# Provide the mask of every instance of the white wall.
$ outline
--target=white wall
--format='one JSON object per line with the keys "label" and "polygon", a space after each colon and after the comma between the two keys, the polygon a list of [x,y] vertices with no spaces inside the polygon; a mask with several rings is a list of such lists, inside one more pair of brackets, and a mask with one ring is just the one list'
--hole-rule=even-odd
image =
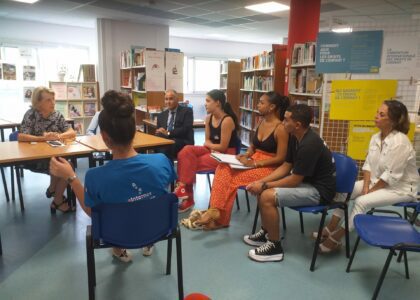
{"label": "white wall", "polygon": [[171,48],[178,48],[188,56],[192,56],[214,58],[227,58],[236,59],[255,55],[267,50],[271,50],[272,46],[271,44],[261,44],[234,42],[218,40],[197,39],[177,37],[171,36],[169,39],[169,44]]}
{"label": "white wall", "polygon": [[19,20],[16,19],[0,18],[0,42],[6,43],[21,42],[34,45],[65,45],[81,47],[85,47],[89,49],[89,58],[91,63],[97,63],[97,37],[95,28],[90,28],[50,24],[39,22]]}
{"label": "white wall", "polygon": [[105,91],[111,89],[120,89],[120,51],[127,50],[132,46],[142,46],[152,48],[159,50],[164,50],[164,48],[169,47],[169,27],[165,25],[150,25],[135,23],[117,21],[106,19],[97,19],[98,37],[98,58],[99,79],[101,91]]}

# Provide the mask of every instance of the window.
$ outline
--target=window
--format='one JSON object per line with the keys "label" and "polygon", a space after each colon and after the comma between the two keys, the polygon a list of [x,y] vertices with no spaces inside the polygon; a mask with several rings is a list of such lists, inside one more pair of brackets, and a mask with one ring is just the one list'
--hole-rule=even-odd
{"label": "window", "polygon": [[[77,81],[80,64],[89,63],[89,52],[87,48],[31,46],[9,45],[0,47],[0,69],[2,69],[0,80],[0,118],[12,121],[21,121],[25,112],[31,104],[30,98],[25,98],[25,91],[42,85],[47,87],[49,81],[57,81],[58,77],[57,73],[61,69],[66,71],[65,81]],[[5,75],[5,68],[8,73]]]}
{"label": "window", "polygon": [[185,57],[184,62],[184,93],[205,93],[213,89],[218,89],[220,86],[220,68],[221,60],[189,57]]}

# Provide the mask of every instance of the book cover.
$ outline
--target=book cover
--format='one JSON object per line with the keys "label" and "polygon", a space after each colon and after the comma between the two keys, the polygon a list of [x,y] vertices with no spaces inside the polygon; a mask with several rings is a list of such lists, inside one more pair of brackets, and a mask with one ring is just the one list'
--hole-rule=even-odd
{"label": "book cover", "polygon": [[70,118],[74,118],[81,117],[82,115],[82,104],[80,103],[69,103],[68,106],[68,113]]}
{"label": "book cover", "polygon": [[89,103],[84,103],[84,116],[94,116],[96,112],[96,103],[92,102],[87,102]]}
{"label": "book cover", "polygon": [[77,135],[83,135],[84,133],[84,126],[83,121],[75,120],[74,123],[74,129]]}
{"label": "book cover", "polygon": [[62,102],[56,102],[55,106],[55,110],[61,113],[64,117],[65,118],[67,118],[67,103],[64,101],[60,101]]}
{"label": "book cover", "polygon": [[[2,64],[0,64],[0,81],[3,77]],[[1,52],[1,51],[0,50],[0,52]]]}
{"label": "book cover", "polygon": [[35,81],[36,77],[35,66],[31,66],[28,65],[24,66],[23,67],[23,80],[26,81]]}
{"label": "book cover", "polygon": [[66,100],[67,98],[67,91],[66,84],[62,82],[51,82],[50,85],[51,89],[54,91],[56,100]]}
{"label": "book cover", "polygon": [[83,99],[96,99],[97,95],[96,84],[83,84],[82,91],[83,89]]}
{"label": "book cover", "polygon": [[12,64],[9,64],[3,63],[3,79],[6,80],[16,80],[16,65]]}
{"label": "book cover", "polygon": [[71,100],[72,99],[81,99],[81,85],[79,84],[68,83],[67,86],[67,99]]}
{"label": "book cover", "polygon": [[225,154],[219,153],[213,153],[212,152],[211,157],[215,159],[219,162],[221,163],[225,163],[229,164],[231,168],[236,169],[252,169],[252,167],[248,167],[243,165],[240,161],[236,159],[236,155]]}
{"label": "book cover", "polygon": [[24,98],[24,102],[31,102],[33,90],[36,88],[32,87],[24,87],[23,90]]}

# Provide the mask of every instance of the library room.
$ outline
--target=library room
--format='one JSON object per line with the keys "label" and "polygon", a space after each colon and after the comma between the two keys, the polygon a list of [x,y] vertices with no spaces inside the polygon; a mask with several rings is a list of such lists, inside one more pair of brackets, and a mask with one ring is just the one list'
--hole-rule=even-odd
{"label": "library room", "polygon": [[90,299],[229,300],[278,299],[419,299],[420,275],[420,0],[91,0],[0,0],[0,172],[0,299]]}

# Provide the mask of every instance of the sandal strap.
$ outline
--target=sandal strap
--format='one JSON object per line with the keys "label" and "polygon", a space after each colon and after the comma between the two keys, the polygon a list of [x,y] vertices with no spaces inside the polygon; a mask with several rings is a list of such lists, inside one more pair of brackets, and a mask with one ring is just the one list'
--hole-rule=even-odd
{"label": "sandal strap", "polygon": [[52,204],[53,205],[55,209],[59,209],[60,207],[66,203],[68,203],[68,199],[64,196],[63,195],[63,200],[59,203],[57,204],[53,199]]}

